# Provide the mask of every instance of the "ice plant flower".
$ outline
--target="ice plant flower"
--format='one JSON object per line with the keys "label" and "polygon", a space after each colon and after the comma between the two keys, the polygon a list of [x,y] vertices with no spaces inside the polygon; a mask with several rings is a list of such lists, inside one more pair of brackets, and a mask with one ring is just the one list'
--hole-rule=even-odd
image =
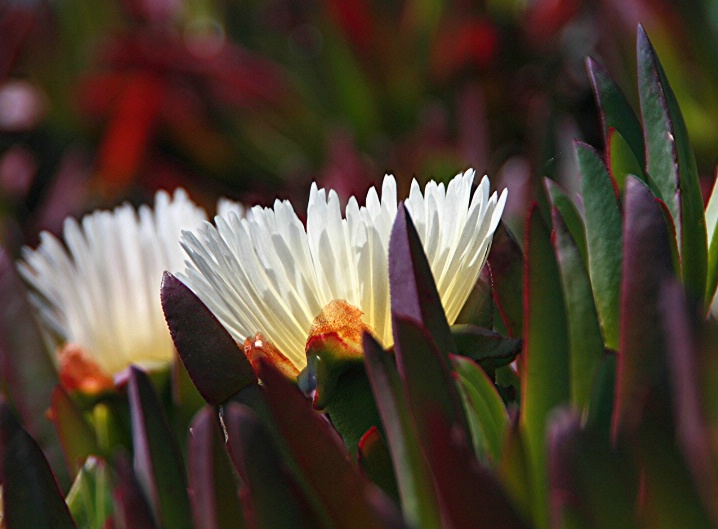
{"label": "ice plant flower", "polygon": [[[352,196],[342,217],[338,195],[312,184],[305,227],[288,201],[276,201],[273,208],[252,207],[243,218],[235,213],[215,216],[216,227],[208,222],[195,232],[183,232],[182,243],[190,258],[180,279],[197,294],[240,344],[260,332],[264,348],[269,343],[301,370],[306,364],[305,346],[316,318],[345,304],[360,310],[363,324],[388,347],[392,344],[387,255],[390,235],[397,211],[397,191],[394,176],[384,177],[380,199],[374,187],[369,190],[364,207]],[[489,195],[489,180],[485,176],[472,196],[473,170],[458,175],[446,186],[431,181],[423,192],[414,180],[406,204],[424,246],[449,323],[455,321],[483,267],[506,200],[506,193]]]}
{"label": "ice plant flower", "polygon": [[145,204],[137,210],[127,203],[110,211],[96,211],[83,217],[80,223],[71,217],[65,220],[63,228],[64,244],[50,233],[42,232],[38,249],[25,248],[17,268],[31,288],[30,296],[43,327],[51,338],[60,343],[57,358],[62,383],[69,388],[92,392],[112,386],[112,377],[132,364],[148,367],[167,364],[174,358],[174,347],[161,309],[159,292],[163,270],[181,268],[185,256],[179,242],[180,230],[196,227],[206,218],[205,212],[191,201],[184,190],[178,188],[172,198],[165,190],[156,193],[154,210]]}

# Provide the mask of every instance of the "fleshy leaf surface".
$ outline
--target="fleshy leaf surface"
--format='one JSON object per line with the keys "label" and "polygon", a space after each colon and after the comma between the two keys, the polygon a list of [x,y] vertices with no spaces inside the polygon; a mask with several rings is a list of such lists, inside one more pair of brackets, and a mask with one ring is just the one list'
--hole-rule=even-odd
{"label": "fleshy leaf surface", "polygon": [[659,298],[663,283],[673,275],[673,262],[670,247],[668,230],[662,210],[648,187],[635,177],[629,177],[626,187],[622,277],[621,304],[621,330],[616,387],[616,398],[613,421],[613,433],[618,436],[635,431],[639,423],[651,386],[665,361],[666,345],[665,335],[662,331]]}
{"label": "fleshy leaf surface", "polygon": [[408,522],[418,527],[432,529],[441,527],[438,501],[428,466],[419,446],[416,426],[412,419],[393,356],[384,350],[381,346],[369,333],[365,333],[363,340],[365,364],[379,413],[385,430],[395,472],[402,508]]}
{"label": "fleshy leaf surface", "polygon": [[550,233],[541,216],[538,205],[534,204],[529,211],[525,232],[526,259],[524,265],[524,349],[520,363],[521,383],[521,411],[520,420],[527,448],[531,476],[533,521],[536,526],[542,529],[548,527],[547,497],[547,472],[545,456],[545,431],[549,414],[553,409],[570,401],[570,382],[568,328],[559,270],[550,240]]}
{"label": "fleshy leaf surface", "polygon": [[615,185],[600,155],[591,147],[576,141],[576,154],[581,176],[581,187],[584,206],[588,255],[588,264],[595,302],[606,346],[615,350],[618,346],[622,248],[622,219],[621,206]]}
{"label": "fleshy leaf surface", "polygon": [[192,529],[192,517],[187,490],[187,480],[183,459],[157,395],[147,375],[136,367],[131,367],[128,388],[128,394],[131,417],[134,454],[134,471],[153,511],[155,519],[165,529]]}
{"label": "fleshy leaf surface", "polygon": [[569,335],[571,386],[571,402],[578,409],[582,409],[588,402],[596,370],[603,356],[604,346],[593,297],[589,276],[579,250],[558,208],[554,207],[552,213],[554,232],[553,243],[561,277]]}
{"label": "fleshy leaf surface", "polygon": [[238,483],[233,474],[229,457],[225,449],[225,441],[216,410],[211,407],[204,407],[195,417],[191,425],[188,446],[189,483],[192,491],[192,509],[196,526],[208,529],[244,529],[245,525],[238,494]]}
{"label": "fleshy leaf surface", "polygon": [[186,369],[202,397],[210,404],[222,402],[244,387],[257,381],[255,373],[246,357],[228,332],[211,312],[191,290],[172,274],[165,272],[162,279],[161,296],[162,306],[175,346]]}
{"label": "fleshy leaf surface", "polygon": [[75,525],[48,463],[37,443],[17,421],[6,403],[0,400],[0,452],[2,456],[1,475],[3,490],[3,523],[9,529],[50,527],[60,529],[75,529]]}
{"label": "fleshy leaf surface", "polygon": [[384,496],[380,489],[366,480],[350,462],[350,458],[337,434],[312,408],[296,387],[266,361],[261,360],[260,377],[264,384],[268,403],[280,433],[304,478],[324,507],[332,523],[339,529],[385,528],[393,526],[396,514],[390,504],[390,500]]}
{"label": "fleshy leaf surface", "polygon": [[610,76],[606,69],[591,57],[586,59],[586,64],[597,104],[600,110],[605,145],[609,147],[611,142],[610,133],[612,129],[617,131],[625,141],[642,169],[645,165],[645,151],[641,124],[622,91]]}
{"label": "fleshy leaf surface", "polygon": [[675,224],[680,250],[684,284],[695,295],[703,296],[706,290],[707,254],[707,236],[702,197],[695,157],[678,103],[654,49],[643,28],[639,25],[637,43],[638,82],[645,137],[647,172],[657,194],[666,204]]}

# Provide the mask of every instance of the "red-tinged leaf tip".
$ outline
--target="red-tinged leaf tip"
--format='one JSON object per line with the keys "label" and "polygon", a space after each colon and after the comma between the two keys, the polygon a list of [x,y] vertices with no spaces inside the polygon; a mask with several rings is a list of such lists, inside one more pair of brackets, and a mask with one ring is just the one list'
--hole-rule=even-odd
{"label": "red-tinged leaf tip", "polygon": [[25,429],[21,427],[4,401],[0,400],[0,477],[3,487],[3,525],[11,529],[19,528],[51,527],[61,529],[75,529],[75,525],[63,496],[59,489],[49,465],[37,443]]}
{"label": "red-tinged leaf tip", "polygon": [[665,336],[662,330],[659,302],[660,291],[665,281],[674,275],[669,233],[663,213],[649,188],[635,177],[629,177],[626,185],[621,302],[621,327],[616,387],[616,400],[613,419],[613,436],[633,433],[640,422],[646,400],[653,385],[662,383],[658,378],[665,360]]}
{"label": "red-tinged leaf tip", "polygon": [[171,273],[165,272],[162,279],[161,296],[162,307],[176,348],[187,371],[202,397],[210,404],[222,402],[244,387],[256,382],[255,372],[242,351],[227,331],[212,313],[192,291]]}
{"label": "red-tinged leaf tip", "polygon": [[427,257],[408,211],[402,202],[399,207],[392,230],[389,245],[389,275],[392,316],[413,320],[422,324],[432,336],[442,354],[446,355],[455,353],[455,348],[448,323]]}

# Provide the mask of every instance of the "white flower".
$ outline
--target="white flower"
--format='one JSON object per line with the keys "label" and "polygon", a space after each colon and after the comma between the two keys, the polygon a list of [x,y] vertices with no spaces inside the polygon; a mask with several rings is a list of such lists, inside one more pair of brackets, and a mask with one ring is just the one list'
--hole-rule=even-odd
{"label": "white flower", "polygon": [[[253,207],[243,219],[235,213],[215,216],[216,228],[207,222],[196,233],[182,232],[182,243],[191,260],[181,278],[205,303],[239,343],[259,332],[300,370],[306,365],[305,346],[313,321],[331,301],[343,300],[361,310],[364,322],[386,346],[392,344],[387,252],[391,230],[397,211],[396,179],[388,174],[383,181],[381,200],[374,188],[370,189],[363,208],[353,196],[349,201],[343,219],[337,194],[312,185],[308,207],[306,229],[288,201],[276,201],[273,208]],[[426,251],[449,322],[455,321],[483,267],[506,200],[506,190],[498,198],[495,192],[489,199],[489,181],[485,176],[472,197],[473,170],[455,176],[448,186],[429,182],[423,195],[417,181],[413,182],[406,204]]]}
{"label": "white flower", "polygon": [[174,356],[174,347],[162,312],[159,293],[163,271],[181,268],[184,256],[179,240],[181,230],[196,227],[206,218],[204,211],[191,202],[184,190],[178,188],[172,199],[164,190],[156,193],[154,211],[146,204],[137,211],[127,203],[111,211],[96,211],[82,218],[81,224],[71,218],[65,219],[63,234],[65,246],[55,237],[46,231],[41,234],[41,243],[36,250],[23,248],[23,261],[18,262],[18,269],[31,288],[31,299],[46,329],[68,346],[77,348],[107,376],[115,375],[132,363],[147,366],[171,362]]}

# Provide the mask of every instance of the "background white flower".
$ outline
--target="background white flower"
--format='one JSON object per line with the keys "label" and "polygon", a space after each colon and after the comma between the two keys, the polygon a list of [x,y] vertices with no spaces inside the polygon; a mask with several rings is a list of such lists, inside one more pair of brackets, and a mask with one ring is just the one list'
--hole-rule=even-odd
{"label": "background white flower", "polygon": [[132,363],[147,366],[171,361],[174,355],[174,347],[161,309],[159,291],[163,271],[181,268],[184,256],[179,240],[181,230],[198,226],[206,217],[205,211],[192,203],[183,189],[177,189],[172,199],[166,191],[156,193],[154,210],[145,205],[136,210],[127,203],[111,211],[96,211],[82,218],[81,223],[71,217],[65,220],[63,231],[64,245],[48,231],[41,234],[41,243],[36,250],[23,248],[23,260],[18,263],[20,273],[31,287],[31,299],[46,329],[62,342],[76,346],[107,375],[116,374]]}
{"label": "background white flower", "polygon": [[[288,201],[276,201],[273,208],[252,207],[243,218],[232,211],[215,217],[216,227],[207,222],[196,232],[182,232],[182,244],[190,258],[185,273],[178,275],[208,306],[239,343],[259,331],[300,369],[306,364],[304,348],[312,322],[332,300],[344,300],[363,311],[363,320],[386,346],[392,344],[387,254],[390,234],[397,211],[396,180],[388,174],[383,181],[381,199],[372,187],[362,208],[354,197],[349,200],[343,218],[337,193],[312,186],[308,206],[306,229]],[[472,197],[473,170],[456,176],[447,186],[430,182],[423,193],[415,180],[406,203],[426,251],[449,322],[454,322],[479,276],[506,201],[506,191],[489,196],[489,180],[485,176]]]}

